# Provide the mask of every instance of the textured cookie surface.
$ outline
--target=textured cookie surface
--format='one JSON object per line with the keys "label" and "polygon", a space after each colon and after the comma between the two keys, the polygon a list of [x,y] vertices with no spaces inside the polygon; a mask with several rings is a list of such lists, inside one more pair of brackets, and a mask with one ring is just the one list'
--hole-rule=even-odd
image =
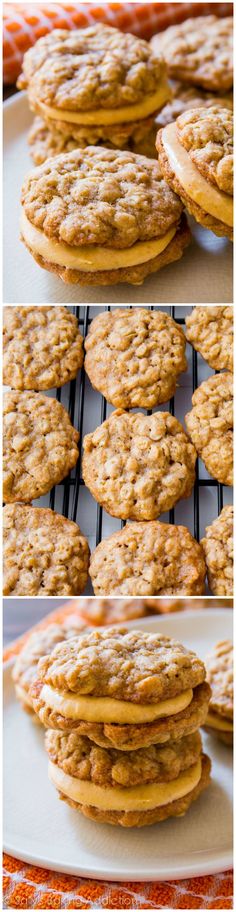
{"label": "textured cookie surface", "polygon": [[22,191],[22,202],[27,219],[37,228],[43,231],[46,237],[66,243],[72,247],[96,245],[120,249],[130,247],[138,241],[143,241],[161,237],[171,228],[179,222],[182,210],[182,204],[178,197],[172,192],[162,177],[158,162],[127,151],[114,150],[89,145],[86,149],[80,149],[48,159],[45,163],[32,171],[25,180]]}
{"label": "textured cookie surface", "polygon": [[146,94],[155,93],[158,83],[166,69],[163,58],[145,41],[131,34],[122,32],[106,25],[99,24],[72,31],[58,29],[43,37],[27,52],[24,58],[23,72],[18,84],[20,88],[28,87],[30,100],[36,107],[38,101],[63,110],[82,111],[113,108],[134,104],[142,101]]}
{"label": "textured cookie surface", "polygon": [[[91,145],[101,144],[107,148],[125,149],[155,158],[155,139],[156,131],[153,116],[137,121],[126,122],[107,126],[103,125],[84,125],[53,120],[46,115],[45,120],[41,116],[36,116],[28,135],[28,140],[31,154],[36,165],[40,165],[50,157],[64,152],[68,152]],[[151,148],[150,145],[150,135],[151,137]]]}
{"label": "textured cookie surface", "polygon": [[56,400],[40,393],[12,391],[4,395],[3,444],[3,499],[8,503],[19,501],[30,501],[48,492],[53,486],[61,481],[76,464],[79,453],[77,445],[79,435],[70,422],[69,415],[61,404]]}
{"label": "textured cookie surface", "polygon": [[186,316],[186,335],[188,340],[193,346],[198,351],[211,367],[218,371],[225,369],[233,372],[233,308],[222,306],[209,306],[205,307],[198,306],[192,309],[191,314]]}
{"label": "textured cookie surface", "polygon": [[40,680],[63,691],[94,696],[101,696],[141,703],[153,703],[176,695],[190,687],[195,686],[204,681],[205,675],[204,665],[194,652],[185,648],[179,642],[159,634],[151,634],[141,631],[128,631],[124,628],[113,627],[104,631],[94,631],[79,638],[73,638],[55,648],[51,654],[40,660],[38,668]]}
{"label": "textured cookie surface", "polygon": [[199,386],[195,391],[192,398],[193,409],[187,414],[185,419],[188,431],[198,453],[203,460],[209,473],[221,483],[229,485],[233,484],[233,381],[232,376],[228,371],[210,377]]}
{"label": "textured cookie surface", "polygon": [[177,135],[180,144],[185,148],[198,171],[209,181],[220,190],[229,195],[233,195],[233,114],[230,110],[214,105],[208,109],[201,107],[183,113],[176,121]]}
{"label": "textured cookie surface", "polygon": [[131,787],[139,784],[163,781],[167,782],[177,778],[182,770],[187,769],[198,760],[201,753],[201,738],[198,732],[177,741],[170,742],[167,746],[152,745],[148,748],[123,753],[115,749],[105,749],[93,744],[88,738],[79,736],[75,733],[65,734],[52,730],[48,730],[45,737],[46,749],[51,761],[59,766],[66,774],[82,780],[87,780],[104,787]]}
{"label": "textured cookie surface", "polygon": [[69,307],[53,306],[17,306],[4,308],[3,327],[3,375],[4,383],[16,389],[26,390],[28,389],[45,390],[62,385],[75,377],[83,362],[83,340],[79,331],[77,318],[70,312]]}
{"label": "textured cookie surface", "polygon": [[189,496],[194,485],[196,453],[195,449],[189,441],[180,423],[167,412],[161,412],[147,417],[142,414],[132,414],[117,409],[99,428],[84,438],[83,475],[85,483],[97,501],[112,515],[125,519],[147,520],[155,519],[161,513],[173,507],[180,498]]}
{"label": "textured cookie surface", "polygon": [[30,687],[32,683],[37,676],[37,668],[38,662],[41,657],[50,653],[58,643],[78,633],[81,628],[84,632],[84,625],[80,618],[74,615],[67,617],[62,624],[51,624],[46,628],[33,633],[28,637],[26,642],[18,655],[14,664],[12,676],[15,684],[20,686],[27,696]]}
{"label": "textured cookie surface", "polygon": [[213,15],[208,17],[202,16],[187,20],[182,23],[167,29],[162,33],[151,40],[152,47],[158,52],[162,52],[166,61],[169,75],[185,82],[198,85],[203,88],[222,93],[231,89],[233,82],[233,21],[231,17],[227,17],[220,19]]}
{"label": "textured cookie surface", "polygon": [[85,368],[93,386],[101,392],[107,400],[117,407],[130,408],[139,406],[149,408],[166,401],[174,394],[179,373],[186,370],[187,366],[185,355],[185,337],[183,331],[168,314],[160,311],[149,311],[143,308],[138,308],[131,310],[116,310],[99,314],[92,322],[85,343],[86,354]]}
{"label": "textured cookie surface", "polygon": [[101,542],[92,554],[90,566],[90,574],[96,595],[181,595],[202,594],[205,590],[204,582],[206,570],[203,552],[199,545],[192,537],[187,528],[153,521],[142,523],[132,523]]}
{"label": "textured cookie surface", "polygon": [[76,595],[82,592],[86,584],[88,573],[89,550],[87,542],[77,525],[49,509],[44,509],[18,504],[11,504],[4,507],[3,533],[4,537],[4,595]]}
{"label": "textured cookie surface", "polygon": [[207,671],[207,676],[212,692],[209,709],[214,712],[231,720],[233,717],[233,645],[231,641],[227,640],[216,644],[211,654],[208,655],[205,662]]}
{"label": "textured cookie surface", "polygon": [[227,596],[233,595],[233,507],[229,506],[225,506],[218,517],[206,529],[206,536],[202,539],[201,544],[204,551],[207,568],[207,572],[210,588],[213,594]]}

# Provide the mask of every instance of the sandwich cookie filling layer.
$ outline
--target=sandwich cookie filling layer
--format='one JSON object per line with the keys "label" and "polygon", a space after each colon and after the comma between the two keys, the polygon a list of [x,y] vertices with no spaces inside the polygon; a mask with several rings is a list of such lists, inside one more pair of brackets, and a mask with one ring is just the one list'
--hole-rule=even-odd
{"label": "sandwich cookie filling layer", "polygon": [[138,265],[153,259],[164,251],[175,235],[177,230],[177,224],[161,237],[151,240],[136,242],[131,248],[116,249],[94,245],[77,247],[70,247],[67,243],[49,239],[40,229],[32,225],[23,209],[21,217],[21,230],[23,238],[33,252],[37,253],[47,261],[66,268],[77,269],[86,272],[93,272],[106,271]]}
{"label": "sandwich cookie filling layer", "polygon": [[191,160],[189,154],[179,141],[177,133],[177,128],[175,123],[171,123],[162,130],[162,143],[173,171],[183,189],[194,202],[206,212],[229,227],[233,227],[233,199],[225,193],[212,185],[200,173],[195,165]]}
{"label": "sandwich cookie filling layer", "polygon": [[84,111],[75,112],[75,111],[51,107],[40,101],[36,101],[42,115],[52,119],[76,124],[87,125],[112,125],[143,119],[153,113],[159,108],[163,106],[170,97],[170,89],[167,82],[163,80],[156,92],[147,96],[144,101],[131,105],[123,106],[111,109],[96,109],[84,112]]}
{"label": "sandwich cookie filling layer", "polygon": [[112,787],[104,788],[90,781],[80,780],[65,773],[55,764],[49,761],[48,771],[50,780],[62,794],[80,804],[93,806],[101,809],[119,811],[137,810],[145,811],[164,806],[185,796],[197,786],[201,778],[202,766],[201,758],[187,770],[181,773],[178,778],[169,782],[154,783],[123,788]]}
{"label": "sandwich cookie filling layer", "polygon": [[141,724],[151,722],[159,718],[175,715],[183,711],[192,702],[193,692],[191,688],[187,690],[175,697],[158,703],[148,704],[136,704],[126,701],[118,700],[107,697],[100,698],[88,696],[81,696],[74,694],[59,693],[49,685],[43,685],[41,693],[41,698],[45,703],[49,707],[67,719],[79,720],[84,721],[98,723]]}
{"label": "sandwich cookie filling layer", "polygon": [[233,732],[233,723],[229,720],[221,717],[215,713],[209,710],[206,720],[204,724],[215,729],[220,731]]}

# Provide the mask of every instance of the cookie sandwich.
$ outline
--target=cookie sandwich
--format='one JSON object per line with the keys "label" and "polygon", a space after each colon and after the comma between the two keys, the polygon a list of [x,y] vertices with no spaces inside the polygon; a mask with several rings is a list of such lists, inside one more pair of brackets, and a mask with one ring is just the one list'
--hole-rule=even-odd
{"label": "cookie sandwich", "polygon": [[106,629],[71,638],[55,647],[53,652],[39,660],[37,677],[30,690],[34,709],[45,727],[68,734],[72,732],[87,738],[101,747],[115,748],[122,751],[131,751],[154,744],[164,744],[195,732],[206,718],[210,694],[209,684],[205,680],[206,674],[204,664],[196,655],[174,640],[159,634],[151,634],[136,630],[129,631],[125,628],[111,627]]}
{"label": "cookie sandwich", "polygon": [[207,656],[206,661],[207,676],[211,689],[211,696],[208,714],[204,726],[210,734],[214,735],[230,747],[233,743],[233,645],[231,641],[227,640],[217,643],[211,653]]}
{"label": "cookie sandwich", "polygon": [[209,585],[211,592],[215,595],[229,596],[233,595],[233,506],[227,505],[222,510],[220,514],[210,525],[206,527],[206,533],[201,542],[205,557]]}
{"label": "cookie sandwich", "polygon": [[157,161],[127,151],[113,150],[102,147],[90,146],[83,149],[55,156],[39,167],[34,169],[26,178],[22,190],[21,237],[28,250],[40,266],[53,272],[68,284],[95,285],[111,285],[123,282],[141,285],[146,276],[157,271],[169,263],[179,259],[190,240],[190,233],[183,211],[182,203],[163,178]]}
{"label": "cookie sandwich", "polygon": [[211,376],[196,389],[192,397],[192,409],[185,417],[187,430],[198,454],[202,459],[210,475],[223,484],[233,485],[233,378],[231,372],[224,372]]}
{"label": "cookie sandwich", "polygon": [[191,313],[185,318],[187,340],[191,343],[194,349],[200,353],[209,366],[218,371],[226,369],[231,372],[233,371],[233,308],[229,306],[222,306],[198,306],[193,308]]}
{"label": "cookie sandwich", "polygon": [[179,196],[190,214],[203,226],[211,230],[218,236],[226,236],[233,241],[233,113],[227,109],[215,105],[208,109],[204,107],[191,109],[183,114],[157,134],[157,146],[159,161],[163,176],[170,186]]}
{"label": "cookie sandwich", "polygon": [[24,306],[4,307],[3,312],[3,382],[14,389],[23,390],[48,390],[54,387],[60,387],[75,378],[83,363],[83,338],[79,330],[78,320],[71,312],[68,307],[47,305],[43,306]]}

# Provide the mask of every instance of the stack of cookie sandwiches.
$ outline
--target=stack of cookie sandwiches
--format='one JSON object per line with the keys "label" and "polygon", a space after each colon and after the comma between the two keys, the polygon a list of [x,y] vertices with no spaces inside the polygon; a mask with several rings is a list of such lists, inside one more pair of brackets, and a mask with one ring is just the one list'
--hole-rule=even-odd
{"label": "stack of cookie sandwiches", "polygon": [[210,759],[202,753],[201,740],[198,729],[206,719],[210,694],[203,663],[195,654],[168,637],[120,628],[110,628],[66,640],[39,661],[37,676],[29,691],[34,710],[47,729],[46,748],[49,755],[49,776],[62,799],[91,819],[124,826],[142,826],[158,822],[172,816],[182,816],[209,783]]}
{"label": "stack of cookie sandwiches", "polygon": [[212,652],[207,656],[206,661],[207,676],[211,689],[211,696],[207,718],[204,726],[209,733],[215,736],[229,746],[233,745],[233,659],[233,645],[231,641],[228,640],[217,643]]}

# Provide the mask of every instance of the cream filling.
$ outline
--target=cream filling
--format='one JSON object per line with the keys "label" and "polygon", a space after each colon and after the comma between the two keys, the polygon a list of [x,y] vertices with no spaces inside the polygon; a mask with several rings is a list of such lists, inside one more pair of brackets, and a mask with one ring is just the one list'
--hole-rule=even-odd
{"label": "cream filling", "polygon": [[15,684],[15,690],[18,698],[22,701],[28,706],[32,709],[33,709],[31,700],[30,699],[27,693],[19,684]]}
{"label": "cream filling", "polygon": [[47,105],[40,101],[37,102],[39,108],[43,115],[53,119],[75,124],[88,125],[114,125],[144,119],[164,105],[170,97],[170,89],[167,82],[163,80],[155,93],[150,94],[141,102],[132,105],[128,105],[110,109],[101,109],[86,111],[74,111],[52,107]]}
{"label": "cream filling", "polygon": [[186,771],[182,772],[177,779],[168,782],[154,783],[132,787],[120,788],[116,787],[106,788],[97,785],[90,781],[83,781],[64,773],[57,765],[49,761],[49,778],[59,791],[68,797],[81,804],[88,805],[109,811],[146,811],[166,805],[183,797],[193,790],[200,781],[202,767],[200,759]]}
{"label": "cream filling", "polygon": [[208,725],[213,728],[221,731],[232,732],[233,732],[233,723],[229,720],[221,717],[215,713],[209,711],[204,725]]}
{"label": "cream filling", "polygon": [[178,140],[176,124],[172,123],[163,129],[162,134],[162,142],[172,168],[181,185],[190,198],[210,215],[229,226],[233,227],[233,199],[226,194],[215,187],[200,174],[197,168],[191,160],[188,153]]}
{"label": "cream filling", "polygon": [[153,259],[164,251],[174,236],[177,229],[177,224],[160,238],[148,241],[138,242],[131,247],[117,250],[112,248],[97,246],[72,247],[68,244],[47,238],[43,232],[33,226],[22,210],[21,221],[21,229],[22,235],[29,247],[47,261],[57,265],[86,272],[99,272],[134,266]]}
{"label": "cream filling", "polygon": [[68,719],[99,723],[140,724],[151,722],[159,718],[177,714],[185,709],[191,702],[193,695],[192,689],[189,689],[176,697],[154,704],[134,704],[129,702],[106,697],[99,698],[90,696],[81,696],[74,694],[61,693],[57,691],[49,685],[44,685],[41,692],[41,697],[45,704],[64,717]]}

